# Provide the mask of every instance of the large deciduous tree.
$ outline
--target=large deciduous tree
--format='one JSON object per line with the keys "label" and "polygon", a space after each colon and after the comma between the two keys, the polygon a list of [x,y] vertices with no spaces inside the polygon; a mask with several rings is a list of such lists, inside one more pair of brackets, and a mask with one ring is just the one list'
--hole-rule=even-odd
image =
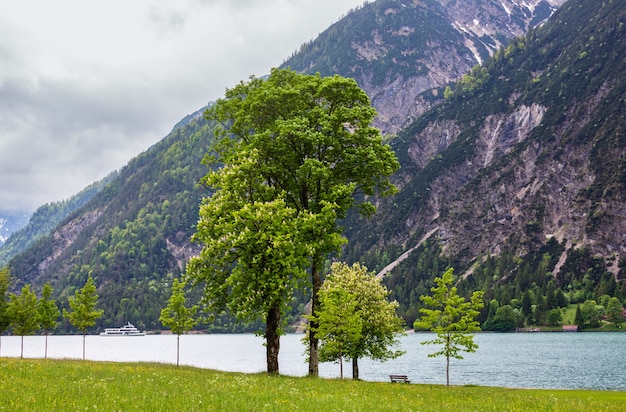
{"label": "large deciduous tree", "polygon": [[[383,361],[400,356],[404,352],[389,349],[398,343],[397,338],[398,334],[403,331],[403,320],[396,315],[397,301],[389,302],[387,299],[389,292],[374,274],[368,272],[366,267],[358,263],[349,266],[341,262],[332,263],[331,270],[319,292],[320,307],[315,317],[316,330],[313,330],[321,341],[320,354],[320,361],[337,361],[342,365],[343,358],[352,359],[352,371],[353,379],[359,379],[358,359],[365,357]],[[341,366],[341,378],[343,378],[343,367]]]}
{"label": "large deciduous tree", "polygon": [[75,327],[83,334],[83,360],[85,360],[85,341],[87,329],[94,326],[96,321],[104,314],[104,310],[95,309],[98,301],[98,296],[93,278],[89,277],[83,287],[75,292],[75,296],[68,299],[71,311],[63,310],[63,316]]}
{"label": "large deciduous tree", "polygon": [[52,298],[53,288],[49,281],[44,286],[42,292],[42,296],[38,302],[37,309],[37,314],[40,327],[44,330],[45,338],[45,350],[44,358],[47,358],[48,338],[49,332],[57,327],[60,312],[56,303]]}
{"label": "large deciduous tree", "polygon": [[274,189],[255,176],[262,161],[254,151],[207,175],[206,182],[217,191],[204,201],[200,209],[200,218],[194,239],[204,244],[199,256],[190,260],[185,275],[195,284],[204,283],[203,304],[214,314],[228,308],[240,321],[248,322],[263,319],[265,327],[260,333],[265,336],[267,357],[267,373],[279,373],[278,355],[285,318],[295,288],[301,287],[306,277],[303,267],[306,263],[306,243],[302,241],[300,235],[306,219],[292,207],[287,206],[283,198],[273,196]]}
{"label": "large deciduous tree", "polygon": [[[223,127],[217,131],[219,138],[212,155],[206,158],[208,163],[228,165],[238,164],[241,158],[255,157],[254,173],[238,175],[242,187],[249,183],[260,184],[269,189],[263,198],[263,203],[278,200],[284,203],[283,208],[304,224],[299,226],[299,241],[305,245],[312,287],[312,314],[318,310],[318,292],[322,284],[321,271],[323,261],[329,253],[336,252],[343,241],[337,219],[343,218],[354,205],[356,195],[386,195],[396,192],[388,177],[400,166],[394,153],[383,141],[380,131],[371,126],[376,113],[367,96],[354,80],[336,76],[323,78],[318,75],[302,75],[290,70],[273,69],[266,79],[252,78],[246,83],[242,82],[226,92],[226,96],[206,111],[206,116]],[[318,339],[312,334],[309,345],[309,375],[318,375]],[[375,212],[375,206],[366,197],[358,206],[358,210],[368,217]],[[247,196],[246,201],[253,205],[257,197]]]}
{"label": "large deciduous tree", "polygon": [[428,355],[429,357],[444,356],[446,360],[446,385],[450,385],[450,358],[463,359],[459,352],[475,352],[477,345],[474,341],[472,333],[480,330],[479,322],[475,320],[483,306],[483,291],[475,291],[472,295],[470,301],[466,301],[463,297],[458,295],[457,288],[453,285],[454,281],[453,268],[449,268],[442,276],[434,279],[436,286],[431,288],[432,296],[424,295],[419,297],[427,307],[419,309],[423,315],[415,324],[416,328],[430,330],[437,334],[437,338],[421,343],[426,344],[442,345],[441,350]]}
{"label": "large deciduous tree", "polygon": [[176,365],[179,366],[180,335],[192,329],[197,324],[199,320],[196,316],[199,307],[196,305],[189,307],[186,306],[186,297],[184,292],[185,282],[181,282],[178,278],[174,278],[172,286],[172,292],[166,307],[161,310],[159,321],[166,327],[170,329],[173,333],[177,335],[177,357]]}
{"label": "large deciduous tree", "polygon": [[10,299],[7,305],[7,312],[10,319],[12,331],[17,335],[21,335],[21,352],[20,357],[23,358],[24,342],[24,336],[33,334],[39,327],[37,316],[37,298],[35,294],[31,289],[31,285],[27,284],[22,289],[19,295],[11,293]]}

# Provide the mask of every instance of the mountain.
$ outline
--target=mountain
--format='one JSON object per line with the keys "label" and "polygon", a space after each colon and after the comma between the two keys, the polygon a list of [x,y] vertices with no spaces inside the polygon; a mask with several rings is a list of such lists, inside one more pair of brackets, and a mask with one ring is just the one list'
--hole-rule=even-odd
{"label": "mountain", "polygon": [[[84,205],[97,193],[118,175],[115,171],[100,181],[92,184],[67,200],[63,201],[50,203],[38,208],[32,216],[25,215],[20,215],[21,219],[19,220],[20,226],[14,228],[9,237],[6,238],[4,243],[0,243],[0,267],[6,265],[11,258],[25,250],[38,239],[50,233],[56,226],[60,222]],[[2,219],[0,219],[0,227],[2,227]]]}
{"label": "mountain", "polygon": [[525,34],[529,28],[545,21],[565,0],[529,0],[522,2],[511,0],[428,0],[414,1],[381,0],[367,3],[327,29],[316,39],[302,45],[298,51],[281,65],[298,71],[325,75],[338,74],[355,79],[368,94],[379,114],[376,125],[386,134],[396,133],[443,98],[443,86],[458,79],[476,65],[486,60],[500,47],[507,44],[509,39]]}
{"label": "mountain", "polygon": [[[453,50],[469,50],[467,72],[445,87],[443,81],[405,104],[391,105],[399,110],[435,95],[428,105],[414,110],[415,117],[391,124],[398,132],[389,139],[403,166],[395,178],[400,191],[394,198],[379,201],[379,212],[373,221],[358,220],[353,216],[343,222],[349,242],[341,258],[360,261],[381,272],[384,277],[409,325],[419,307],[419,294],[428,293],[433,279],[451,264],[462,278],[458,285],[461,294],[478,287],[502,305],[513,304],[529,292],[535,306],[548,306],[555,296],[575,303],[624,292],[625,247],[624,242],[624,88],[624,4],[614,1],[569,0],[546,23],[499,49],[479,67],[464,37],[446,37],[426,50],[456,63],[441,62],[442,67],[454,66],[460,59]],[[212,127],[197,112],[176,126],[168,136],[120,170],[118,177],[52,231],[9,262],[18,281],[40,287],[45,281],[52,280],[61,302],[90,276],[95,277],[105,315],[97,326],[114,325],[130,320],[141,329],[159,328],[158,315],[168,296],[172,277],[180,273],[186,260],[198,250],[189,240],[195,229],[199,200],[210,192],[197,183],[207,171],[200,162],[212,141]],[[435,10],[461,10],[457,2],[441,0],[408,3],[381,1],[367,4],[345,17],[363,16],[375,5],[381,19],[421,10],[427,4],[432,15],[414,28],[435,20]],[[412,67],[393,63],[393,58],[355,59],[349,67],[356,79],[374,79],[378,62],[385,75],[377,87],[408,87],[406,82],[393,83]],[[356,28],[342,31],[340,22],[331,27],[340,34],[328,41],[320,58],[332,54],[351,56],[353,41],[342,39],[357,32]],[[469,21],[478,15],[474,6],[513,12],[512,2],[465,2]],[[395,35],[385,39],[385,50],[401,50],[406,36]],[[416,63],[413,74],[404,74],[402,79],[421,77],[423,70]],[[449,34],[450,20],[441,19],[441,33]],[[375,102],[379,111],[386,110],[382,93]],[[528,11],[524,25],[539,20]],[[533,11],[556,3],[536,2]],[[389,89],[389,100],[404,91]],[[388,118],[403,118],[390,109]],[[322,71],[313,63],[306,70]],[[284,64],[296,62],[297,54]]]}
{"label": "mountain", "polygon": [[14,257],[9,264],[12,275],[20,279],[13,287],[18,288],[24,283],[31,283],[37,289],[47,281],[52,281],[58,298],[66,298],[84,284],[89,275],[98,280],[99,306],[105,310],[100,326],[116,325],[131,321],[139,328],[159,328],[158,316],[169,295],[172,277],[180,273],[185,261],[196,251],[188,240],[195,229],[200,201],[209,192],[197,183],[208,171],[201,163],[212,139],[212,129],[199,114],[183,121],[164,139],[132,160],[118,172],[118,176],[97,193],[85,205],[62,221],[50,234],[39,239],[24,252]]}
{"label": "mountain", "polygon": [[0,248],[2,246],[11,235],[11,234],[20,229],[24,227],[28,222],[29,217],[31,213],[24,211],[20,211],[16,212],[0,212]]}
{"label": "mountain", "polygon": [[556,306],[545,303],[558,294],[573,303],[610,296],[626,297],[626,77],[626,3],[613,1],[572,0],[564,4],[547,23],[496,52],[494,58],[477,67],[448,89],[444,100],[401,131],[392,143],[402,165],[397,180],[400,194],[381,204],[376,219],[369,222],[346,221],[349,242],[345,254],[352,260],[360,259],[380,269],[389,262],[394,269],[385,278],[395,297],[402,303],[407,319],[415,319],[420,294],[428,293],[431,276],[452,263],[462,275],[459,290],[485,289],[487,301],[494,299],[501,304],[518,303],[525,293],[534,296],[536,305]]}

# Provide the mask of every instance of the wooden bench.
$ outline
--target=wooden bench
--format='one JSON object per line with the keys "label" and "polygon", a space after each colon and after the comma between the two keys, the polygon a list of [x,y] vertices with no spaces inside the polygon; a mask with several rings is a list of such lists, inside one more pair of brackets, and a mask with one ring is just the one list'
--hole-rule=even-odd
{"label": "wooden bench", "polygon": [[407,375],[389,375],[389,377],[391,381],[391,383],[395,383],[399,382],[410,383],[410,380],[409,380]]}

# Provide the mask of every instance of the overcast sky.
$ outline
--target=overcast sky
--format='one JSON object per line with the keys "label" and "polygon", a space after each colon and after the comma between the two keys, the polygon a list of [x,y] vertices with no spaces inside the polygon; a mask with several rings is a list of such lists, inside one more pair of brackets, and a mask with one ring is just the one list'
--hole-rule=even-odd
{"label": "overcast sky", "polygon": [[312,39],[353,8],[361,5],[364,0],[109,0],[105,1],[77,0],[0,0],[0,211],[33,210],[46,203],[66,199],[91,183],[122,167],[132,158],[163,138],[180,119],[223,95],[225,90],[252,75],[261,76],[280,64],[303,43]]}

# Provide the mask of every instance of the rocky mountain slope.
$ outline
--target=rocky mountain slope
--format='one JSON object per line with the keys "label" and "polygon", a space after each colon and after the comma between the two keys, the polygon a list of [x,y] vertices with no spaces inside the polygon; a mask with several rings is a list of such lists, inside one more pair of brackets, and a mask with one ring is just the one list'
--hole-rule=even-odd
{"label": "rocky mountain slope", "polygon": [[[408,249],[425,251],[417,246],[425,233],[433,234],[425,248],[464,272],[465,288],[487,289],[487,298],[507,302],[534,288],[535,295],[545,295],[547,287],[561,289],[574,302],[609,295],[626,296],[626,78],[626,3],[573,0],[563,5],[546,25],[536,29],[497,52],[492,60],[466,74],[449,93],[443,104],[432,109],[399,133],[392,144],[403,165],[397,181],[401,193],[381,205],[378,217],[367,224],[348,222],[349,256],[381,265],[386,260],[393,261]],[[405,257],[387,280],[400,297],[406,289],[425,294],[431,270],[414,271],[420,257]],[[405,310],[418,304],[414,297],[405,297]],[[381,250],[387,254],[381,262]]]}
{"label": "rocky mountain slope", "polygon": [[529,28],[545,21],[565,0],[499,0],[381,0],[366,4],[326,30],[316,39],[303,45],[298,52],[281,65],[300,71],[325,75],[336,74],[354,78],[370,97],[379,114],[376,125],[386,134],[396,133],[443,97],[442,87],[457,80],[474,66],[483,62],[510,39],[525,34]]}

